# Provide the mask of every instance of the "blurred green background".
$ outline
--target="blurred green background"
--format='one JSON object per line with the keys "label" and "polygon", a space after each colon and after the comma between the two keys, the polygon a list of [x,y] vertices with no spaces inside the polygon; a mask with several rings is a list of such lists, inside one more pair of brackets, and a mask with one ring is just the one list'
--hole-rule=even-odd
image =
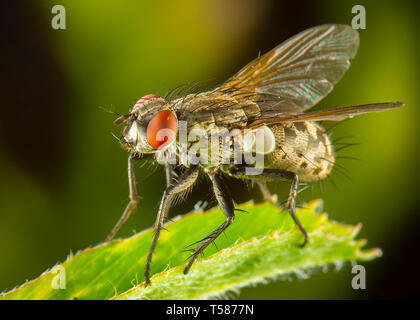
{"label": "blurred green background", "polygon": [[[167,90],[189,82],[208,80],[213,84],[221,83],[247,63],[291,36],[309,27],[325,23],[351,24],[353,5],[362,4],[366,9],[366,30],[360,30],[361,44],[352,66],[331,94],[319,103],[318,108],[400,100],[407,104],[403,109],[358,117],[342,123],[333,129],[333,138],[348,137],[343,140],[362,144],[340,151],[339,156],[356,157],[362,161],[339,160],[348,171],[350,180],[335,172],[332,176],[337,188],[327,181],[320,188],[317,184],[300,194],[300,204],[321,196],[324,200],[324,207],[332,219],[348,223],[364,223],[360,236],[369,240],[368,246],[383,248],[383,257],[366,265],[367,290],[352,290],[350,263],[338,271],[331,267],[327,274],[319,270],[305,280],[280,281],[243,289],[236,299],[300,299],[391,298],[414,297],[420,283],[417,270],[419,210],[417,201],[419,174],[418,166],[420,102],[418,19],[416,2],[366,1],[264,1],[259,0],[145,1],[60,1],[18,1],[1,4],[1,21],[0,164],[0,291],[7,290],[37,276],[69,254],[102,241],[114,225],[128,201],[126,166],[127,154],[110,133],[119,135],[121,129],[113,126],[114,115],[103,111],[100,107],[126,113],[137,99],[148,93],[164,94]],[[136,167],[139,192],[142,198],[139,208],[119,233],[120,238],[152,226],[165,182],[163,170],[154,170],[139,163]],[[186,201],[171,210],[171,216],[189,212],[198,200],[212,200],[209,186],[201,182]],[[55,30],[51,27],[52,7],[57,4],[65,5],[67,30]],[[232,181],[233,196],[237,202],[261,198],[258,192]],[[281,183],[272,187],[284,198],[288,185]]]}

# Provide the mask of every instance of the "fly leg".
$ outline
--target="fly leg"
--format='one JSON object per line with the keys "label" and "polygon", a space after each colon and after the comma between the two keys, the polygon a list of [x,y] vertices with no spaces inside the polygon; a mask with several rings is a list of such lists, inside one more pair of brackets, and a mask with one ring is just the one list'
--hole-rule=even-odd
{"label": "fly leg", "polygon": [[264,181],[256,181],[256,182],[259,187],[261,192],[264,199],[265,200],[274,204],[282,209],[283,209],[279,203],[277,202],[278,198],[276,194],[272,194],[268,188],[267,183]]}
{"label": "fly leg", "polygon": [[127,220],[130,216],[132,212],[136,209],[138,202],[138,195],[135,176],[133,165],[133,160],[137,158],[136,154],[131,154],[128,159],[128,171],[129,191],[130,201],[126,207],[121,217],[116,224],[109,235],[106,237],[105,242],[111,241],[122,226]]}
{"label": "fly leg", "polygon": [[166,164],[165,166],[166,182],[166,187],[169,187],[174,180],[175,176],[174,172],[175,166],[170,164]]}
{"label": "fly leg", "polygon": [[231,196],[230,192],[226,185],[222,180],[220,175],[217,171],[213,171],[208,173],[209,176],[212,183],[214,192],[220,206],[226,215],[226,219],[224,223],[206,237],[200,241],[200,244],[195,248],[193,253],[189,262],[184,270],[184,274],[187,274],[192,266],[197,257],[204,251],[206,247],[216,239],[233,221],[235,217],[234,212],[234,207],[233,200]]}
{"label": "fly leg", "polygon": [[[256,180],[257,183],[263,195],[264,199],[274,204],[283,210],[287,210],[290,214],[296,225],[297,225],[304,237],[304,241],[301,245],[302,248],[308,243],[309,239],[308,234],[296,215],[296,198],[298,191],[299,178],[297,174],[295,173],[278,169],[264,169],[263,172],[257,171],[253,174],[253,167],[235,167],[230,170],[231,175],[238,178]],[[274,180],[290,180],[292,181],[288,197],[284,208],[277,202],[276,196],[271,194],[265,182]]]}
{"label": "fly leg", "polygon": [[308,234],[299,220],[296,214],[296,198],[298,191],[298,186],[299,182],[298,175],[294,173],[294,178],[293,178],[290,190],[287,201],[285,207],[286,210],[288,210],[292,217],[296,225],[297,225],[304,236],[304,241],[301,245],[301,247],[304,247],[307,243],[309,239],[308,238]]}
{"label": "fly leg", "polygon": [[[138,195],[135,176],[133,165],[133,160],[138,159],[136,154],[131,154],[128,159],[128,169],[129,189],[130,201],[119,220],[105,240],[105,242],[111,241],[136,208],[138,203]],[[172,165],[166,165],[166,177],[167,185],[168,187],[173,178],[173,174],[174,166]]]}
{"label": "fly leg", "polygon": [[[150,267],[154,251],[163,226],[163,221],[169,210],[172,202],[175,196],[180,193],[187,190],[194,184],[198,176],[199,172],[199,168],[196,166],[192,166],[183,173],[176,182],[172,174],[169,175],[173,177],[167,177],[167,182],[171,183],[165,190],[161,201],[156,220],[154,227],[155,233],[152,244],[150,248],[146,263],[145,270],[145,276],[146,286],[151,284],[149,273],[150,273]],[[168,167],[167,167],[167,172],[172,172]]]}

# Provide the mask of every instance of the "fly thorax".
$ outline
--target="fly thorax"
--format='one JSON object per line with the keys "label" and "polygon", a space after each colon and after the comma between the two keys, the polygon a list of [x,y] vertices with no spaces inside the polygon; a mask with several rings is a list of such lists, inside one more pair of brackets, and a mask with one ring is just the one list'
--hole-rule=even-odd
{"label": "fly thorax", "polygon": [[[231,147],[231,142],[229,136],[229,130],[225,128],[215,126],[213,123],[206,126],[197,123],[187,128],[189,130],[180,130],[179,143],[179,148],[182,155],[179,157],[190,164],[201,164],[205,166],[216,166],[226,161],[230,161],[231,155],[230,149]],[[183,136],[182,132],[185,132],[187,136]]]}
{"label": "fly thorax", "polygon": [[[271,129],[266,126],[250,130],[236,129],[229,130],[223,127],[219,127],[212,123],[206,126],[198,124],[193,125],[186,132],[182,129],[182,121],[180,121],[180,134],[178,147],[182,155],[179,157],[187,164],[200,164],[206,166],[218,166],[224,164],[246,164],[252,166],[264,167],[264,155],[272,152],[275,147],[275,137]],[[182,136],[183,131],[187,133],[187,138]]]}

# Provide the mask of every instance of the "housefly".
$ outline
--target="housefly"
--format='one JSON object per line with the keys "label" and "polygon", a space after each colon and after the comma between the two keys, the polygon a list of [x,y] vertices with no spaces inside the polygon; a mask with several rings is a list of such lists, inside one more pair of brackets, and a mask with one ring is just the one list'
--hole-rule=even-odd
{"label": "housefly", "polygon": [[[129,150],[128,170],[130,201],[120,219],[106,239],[110,241],[137,206],[138,197],[133,166],[133,160],[149,157],[165,166],[167,185],[161,200],[154,227],[155,233],[145,266],[145,282],[151,284],[149,272],[153,254],[166,216],[173,202],[192,187],[200,174],[208,175],[216,198],[226,217],[221,225],[198,243],[184,271],[186,275],[196,259],[235,219],[233,200],[224,180],[225,176],[256,181],[265,199],[288,211],[303,235],[302,247],[308,242],[308,235],[295,213],[295,202],[299,181],[314,181],[326,178],[334,167],[335,159],[334,148],[326,132],[317,122],[322,121],[340,121],[360,114],[383,111],[403,106],[402,102],[377,103],[329,109],[304,113],[328,94],[350,66],[350,59],[354,58],[359,44],[359,34],[349,26],[331,24],[313,27],[294,36],[251,62],[223,84],[210,91],[189,94],[172,100],[152,94],[141,97],[128,114],[121,115],[114,124],[125,124],[120,142]],[[279,204],[266,186],[266,181],[283,180],[291,181],[290,192],[284,205]]]}

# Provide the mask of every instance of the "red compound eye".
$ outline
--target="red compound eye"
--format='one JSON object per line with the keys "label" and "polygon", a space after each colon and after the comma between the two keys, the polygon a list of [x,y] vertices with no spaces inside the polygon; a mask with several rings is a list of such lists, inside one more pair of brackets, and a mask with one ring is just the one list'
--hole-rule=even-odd
{"label": "red compound eye", "polygon": [[155,149],[159,149],[163,148],[171,143],[175,139],[177,132],[177,121],[175,116],[170,110],[166,110],[160,112],[152,118],[147,127],[147,138],[150,145]]}
{"label": "red compound eye", "polygon": [[137,104],[142,104],[148,100],[153,98],[157,98],[161,97],[155,94],[149,94],[147,95],[146,95],[139,99],[136,103]]}
{"label": "red compound eye", "polygon": [[140,98],[133,107],[132,110],[132,112],[134,112],[138,110],[142,107],[144,103],[151,99],[160,98],[160,96],[153,94],[149,94]]}

